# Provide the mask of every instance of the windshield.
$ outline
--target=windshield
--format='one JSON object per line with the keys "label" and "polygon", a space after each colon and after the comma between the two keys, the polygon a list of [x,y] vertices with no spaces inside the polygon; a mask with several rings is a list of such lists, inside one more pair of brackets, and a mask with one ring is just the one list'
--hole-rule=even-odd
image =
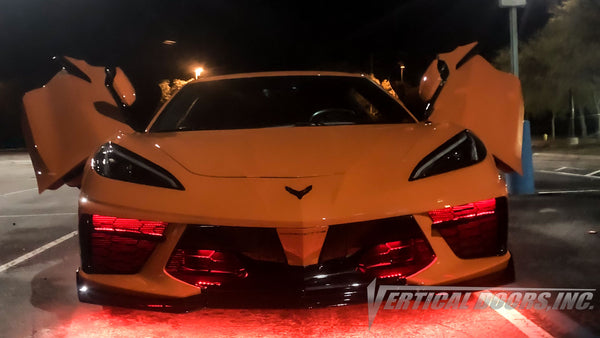
{"label": "windshield", "polygon": [[352,124],[396,123],[415,123],[413,117],[404,109],[400,103],[368,79],[356,77],[330,76],[282,76],[275,77],[241,78],[193,83],[182,88],[164,109],[151,128],[152,132],[259,128],[285,126],[310,126]]}

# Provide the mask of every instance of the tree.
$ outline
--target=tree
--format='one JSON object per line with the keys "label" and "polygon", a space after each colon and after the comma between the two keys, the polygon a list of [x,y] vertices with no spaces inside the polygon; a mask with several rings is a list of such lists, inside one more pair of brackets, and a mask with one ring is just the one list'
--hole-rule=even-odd
{"label": "tree", "polygon": [[184,80],[178,79],[168,80],[166,79],[161,81],[158,85],[161,90],[161,97],[160,104],[162,104],[169,100],[172,96],[186,84],[194,79]]}
{"label": "tree", "polygon": [[[582,129],[585,130],[585,121],[582,114],[584,110],[595,111],[600,118],[600,30],[597,26],[600,18],[600,0],[566,0],[553,9],[551,19],[540,31],[527,42],[521,45],[519,55],[520,73],[527,114],[538,115],[546,111],[551,111],[554,118],[569,111],[572,91],[575,108],[579,113]],[[509,50],[502,50],[495,61],[497,66],[507,70],[510,61]],[[598,129],[600,132],[600,119],[598,119]]]}

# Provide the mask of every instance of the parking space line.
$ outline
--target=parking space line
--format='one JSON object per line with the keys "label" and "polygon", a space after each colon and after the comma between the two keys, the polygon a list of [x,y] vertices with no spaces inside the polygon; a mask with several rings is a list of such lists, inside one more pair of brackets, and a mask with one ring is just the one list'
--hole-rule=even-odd
{"label": "parking space line", "polygon": [[509,305],[508,305],[495,295],[489,299],[489,303],[493,302],[498,305],[498,309],[493,308],[496,312],[507,320],[529,337],[547,337],[551,338],[553,336],[530,320],[518,311]]}
{"label": "parking space line", "polygon": [[19,257],[11,261],[0,266],[0,273],[5,271],[12,267],[17,265],[45,251],[73,237],[77,235],[78,231],[74,231],[67,234],[30,252]]}
{"label": "parking space line", "polygon": [[4,215],[0,215],[0,218],[5,218],[24,217],[31,217],[50,216],[58,216],[71,215],[75,215],[78,213],[74,212],[69,212],[71,213],[55,213],[35,214],[22,214]]}
{"label": "parking space line", "polygon": [[563,166],[565,167],[561,167],[554,170],[555,171],[561,171],[567,169],[582,170],[586,170],[583,168],[573,167]]}
{"label": "parking space line", "polygon": [[600,173],[600,170],[596,170],[596,171],[586,174],[585,176],[592,176],[597,174]]}
{"label": "parking space line", "polygon": [[8,160],[8,162],[16,164],[30,164],[32,163],[31,160],[27,159],[29,160]]}
{"label": "parking space line", "polygon": [[579,190],[553,190],[543,191],[539,191],[536,193],[540,195],[549,194],[561,194],[580,193],[585,193],[600,192],[600,189],[583,189]]}
{"label": "parking space line", "polygon": [[590,176],[579,174],[565,172],[561,172],[544,170],[539,170],[535,172],[537,172],[550,174],[561,175],[578,177],[592,179],[600,179],[600,176]]}
{"label": "parking space line", "polygon": [[28,189],[22,190],[6,193],[0,195],[2,197],[8,196],[25,192],[39,189],[37,188],[32,188]]}

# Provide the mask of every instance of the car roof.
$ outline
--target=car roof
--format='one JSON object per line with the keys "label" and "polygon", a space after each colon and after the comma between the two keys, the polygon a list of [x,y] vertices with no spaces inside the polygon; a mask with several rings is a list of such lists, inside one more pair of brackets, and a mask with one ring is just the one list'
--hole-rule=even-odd
{"label": "car roof", "polygon": [[368,75],[364,74],[356,73],[336,72],[332,71],[271,71],[269,72],[260,72],[242,73],[222,75],[214,76],[204,77],[194,80],[188,83],[193,83],[222,80],[233,79],[249,78],[272,77],[299,76],[324,76],[347,77],[355,77],[359,78],[361,77],[368,78]]}

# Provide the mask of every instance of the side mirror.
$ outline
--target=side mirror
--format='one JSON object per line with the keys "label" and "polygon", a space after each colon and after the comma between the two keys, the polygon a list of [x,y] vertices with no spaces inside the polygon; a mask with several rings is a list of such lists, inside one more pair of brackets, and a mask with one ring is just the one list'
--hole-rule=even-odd
{"label": "side mirror", "polygon": [[113,69],[109,68],[105,68],[106,75],[106,79],[105,84],[111,92],[116,100],[125,106],[131,106],[135,102],[136,98],[135,90],[133,86],[121,68],[117,67]]}
{"label": "side mirror", "polygon": [[419,94],[421,98],[424,102],[430,102],[436,96],[436,92],[444,85],[447,80],[449,76],[449,67],[447,63],[443,60],[438,58],[438,59],[433,61],[427,69],[422,78],[419,87]]}
{"label": "side mirror", "polygon": [[113,82],[113,86],[120,99],[122,103],[128,105],[126,106],[130,106],[135,102],[136,98],[135,90],[133,86],[126,75],[121,69],[122,68],[116,67],[116,74]]}

